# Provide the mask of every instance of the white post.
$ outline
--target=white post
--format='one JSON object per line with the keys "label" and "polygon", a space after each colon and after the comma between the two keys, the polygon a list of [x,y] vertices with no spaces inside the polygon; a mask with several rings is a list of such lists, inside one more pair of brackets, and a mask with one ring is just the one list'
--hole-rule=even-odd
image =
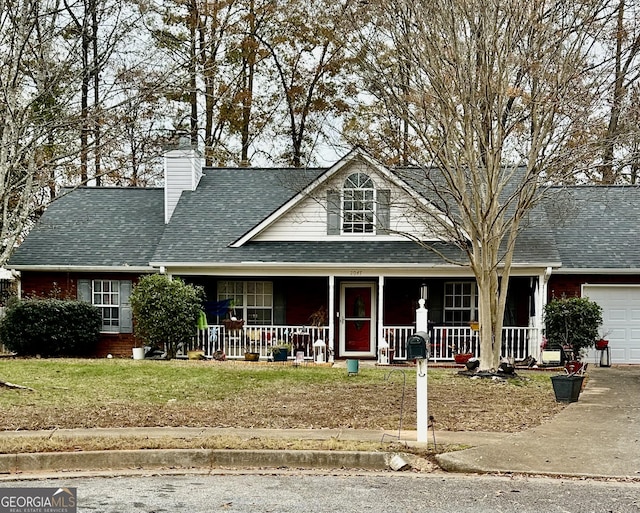
{"label": "white post", "polygon": [[334,363],[335,347],[335,325],[336,321],[335,312],[335,277],[331,274],[328,279],[329,291],[329,328],[327,350],[328,354],[327,362]]}
{"label": "white post", "polygon": [[378,288],[377,321],[377,331],[378,335],[377,340],[379,341],[386,340],[384,333],[383,315],[384,309],[384,276],[378,276]]}
{"label": "white post", "polygon": [[[416,380],[417,422],[417,442],[428,442],[428,402],[427,379],[427,359],[416,359]],[[416,311],[416,331],[428,332],[428,311],[425,307],[425,299],[419,299],[419,307]]]}

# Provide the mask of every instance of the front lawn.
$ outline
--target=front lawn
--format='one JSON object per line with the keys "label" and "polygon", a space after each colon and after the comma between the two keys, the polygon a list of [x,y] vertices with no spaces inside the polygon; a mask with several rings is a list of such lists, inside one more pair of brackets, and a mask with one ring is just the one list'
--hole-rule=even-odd
{"label": "front lawn", "polygon": [[[361,366],[358,375],[348,376],[345,368],[237,362],[98,360],[60,359],[1,359],[0,364],[0,380],[31,387],[34,391],[0,388],[0,430],[27,430],[61,428],[150,426],[184,426],[280,428],[358,428],[398,430],[403,404],[403,429],[415,429],[415,368],[397,369]],[[539,424],[563,408],[555,400],[548,372],[520,371],[521,380],[497,381],[458,376],[456,370],[431,368],[428,382],[429,414],[434,416],[436,430],[516,432]]]}

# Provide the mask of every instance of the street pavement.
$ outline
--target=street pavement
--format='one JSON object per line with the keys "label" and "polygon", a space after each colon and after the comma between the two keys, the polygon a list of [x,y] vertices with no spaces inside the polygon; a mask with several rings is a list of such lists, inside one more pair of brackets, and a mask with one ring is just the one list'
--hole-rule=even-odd
{"label": "street pavement", "polygon": [[[518,433],[428,431],[431,444],[468,446],[472,448],[441,454],[437,457],[438,464],[446,471],[470,473],[520,473],[529,474],[640,479],[640,366],[615,366],[609,368],[589,367],[587,384],[578,401],[569,405],[561,412],[540,426]],[[393,469],[398,470],[413,467],[419,471],[427,468],[410,455],[352,451],[327,451],[176,449],[172,450],[106,451],[62,453],[25,453],[0,455],[0,474],[8,477],[43,471],[156,469],[179,468],[235,468],[260,467]],[[111,437],[134,436],[151,438],[168,437],[192,439],[200,437],[221,436],[301,440],[322,440],[399,441],[408,445],[418,445],[415,431],[391,431],[348,429],[291,429],[283,430],[216,428],[145,428],[87,429],[9,432],[0,432],[0,445],[6,437],[22,438],[25,444],[35,437]]]}

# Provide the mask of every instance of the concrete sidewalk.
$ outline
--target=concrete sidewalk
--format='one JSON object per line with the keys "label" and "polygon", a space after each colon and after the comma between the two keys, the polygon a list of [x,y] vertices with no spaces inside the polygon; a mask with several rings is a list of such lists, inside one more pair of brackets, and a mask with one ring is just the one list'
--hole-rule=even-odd
{"label": "concrete sidewalk", "polygon": [[588,367],[588,382],[578,401],[567,406],[564,410],[542,425],[526,431],[506,436],[502,440],[485,444],[471,449],[439,455],[436,460],[445,470],[461,472],[506,472],[576,476],[629,478],[640,479],[640,367],[623,366],[607,368]]}
{"label": "concrete sidewalk", "polygon": [[[589,368],[589,381],[578,402],[569,405],[555,417],[539,427],[516,434],[498,433],[436,431],[435,440],[438,445],[465,444],[473,448],[439,455],[438,462],[445,470],[461,472],[502,473],[506,472],[551,475],[627,478],[640,479],[640,367],[595,368]],[[109,451],[36,454],[0,454],[0,472],[10,476],[22,472],[151,468],[289,467],[294,468],[365,468],[381,470],[394,467],[391,454],[353,451],[286,451],[179,449],[171,450]],[[11,432],[0,432],[0,442],[7,437],[24,439],[25,443],[34,438],[107,437],[133,436],[150,438],[169,437],[189,440],[213,436],[302,440],[350,440],[379,442],[398,440],[409,445],[418,445],[415,431],[393,431],[346,429],[301,429],[279,430],[221,428],[126,428],[122,429],[87,429]],[[430,430],[429,441],[434,441]]]}

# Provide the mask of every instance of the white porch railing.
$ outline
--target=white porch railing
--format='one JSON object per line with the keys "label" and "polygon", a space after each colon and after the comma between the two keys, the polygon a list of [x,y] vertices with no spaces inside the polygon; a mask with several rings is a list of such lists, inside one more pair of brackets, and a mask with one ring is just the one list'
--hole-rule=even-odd
{"label": "white porch railing", "polygon": [[304,359],[311,359],[315,356],[313,344],[318,340],[327,341],[329,327],[274,326],[246,325],[238,329],[230,329],[223,325],[214,325],[200,331],[189,346],[180,350],[176,356],[185,358],[188,350],[203,350],[205,357],[211,358],[215,352],[220,351],[229,359],[243,359],[246,352],[258,353],[261,360],[270,357],[272,347],[282,344],[288,344],[292,347],[289,357],[294,358],[297,352],[303,352]]}
{"label": "white porch railing", "polygon": [[[478,357],[480,353],[480,347],[479,332],[475,331],[468,327],[435,327],[430,331],[431,355],[431,361],[453,361],[455,353],[470,353]],[[513,357],[516,361],[525,359],[530,355],[537,359],[539,358],[540,332],[539,328],[519,327],[504,327],[501,355],[505,357]],[[392,351],[392,360],[406,360],[406,346],[407,338],[416,331],[414,327],[397,327],[389,326],[384,328],[384,335]]]}

